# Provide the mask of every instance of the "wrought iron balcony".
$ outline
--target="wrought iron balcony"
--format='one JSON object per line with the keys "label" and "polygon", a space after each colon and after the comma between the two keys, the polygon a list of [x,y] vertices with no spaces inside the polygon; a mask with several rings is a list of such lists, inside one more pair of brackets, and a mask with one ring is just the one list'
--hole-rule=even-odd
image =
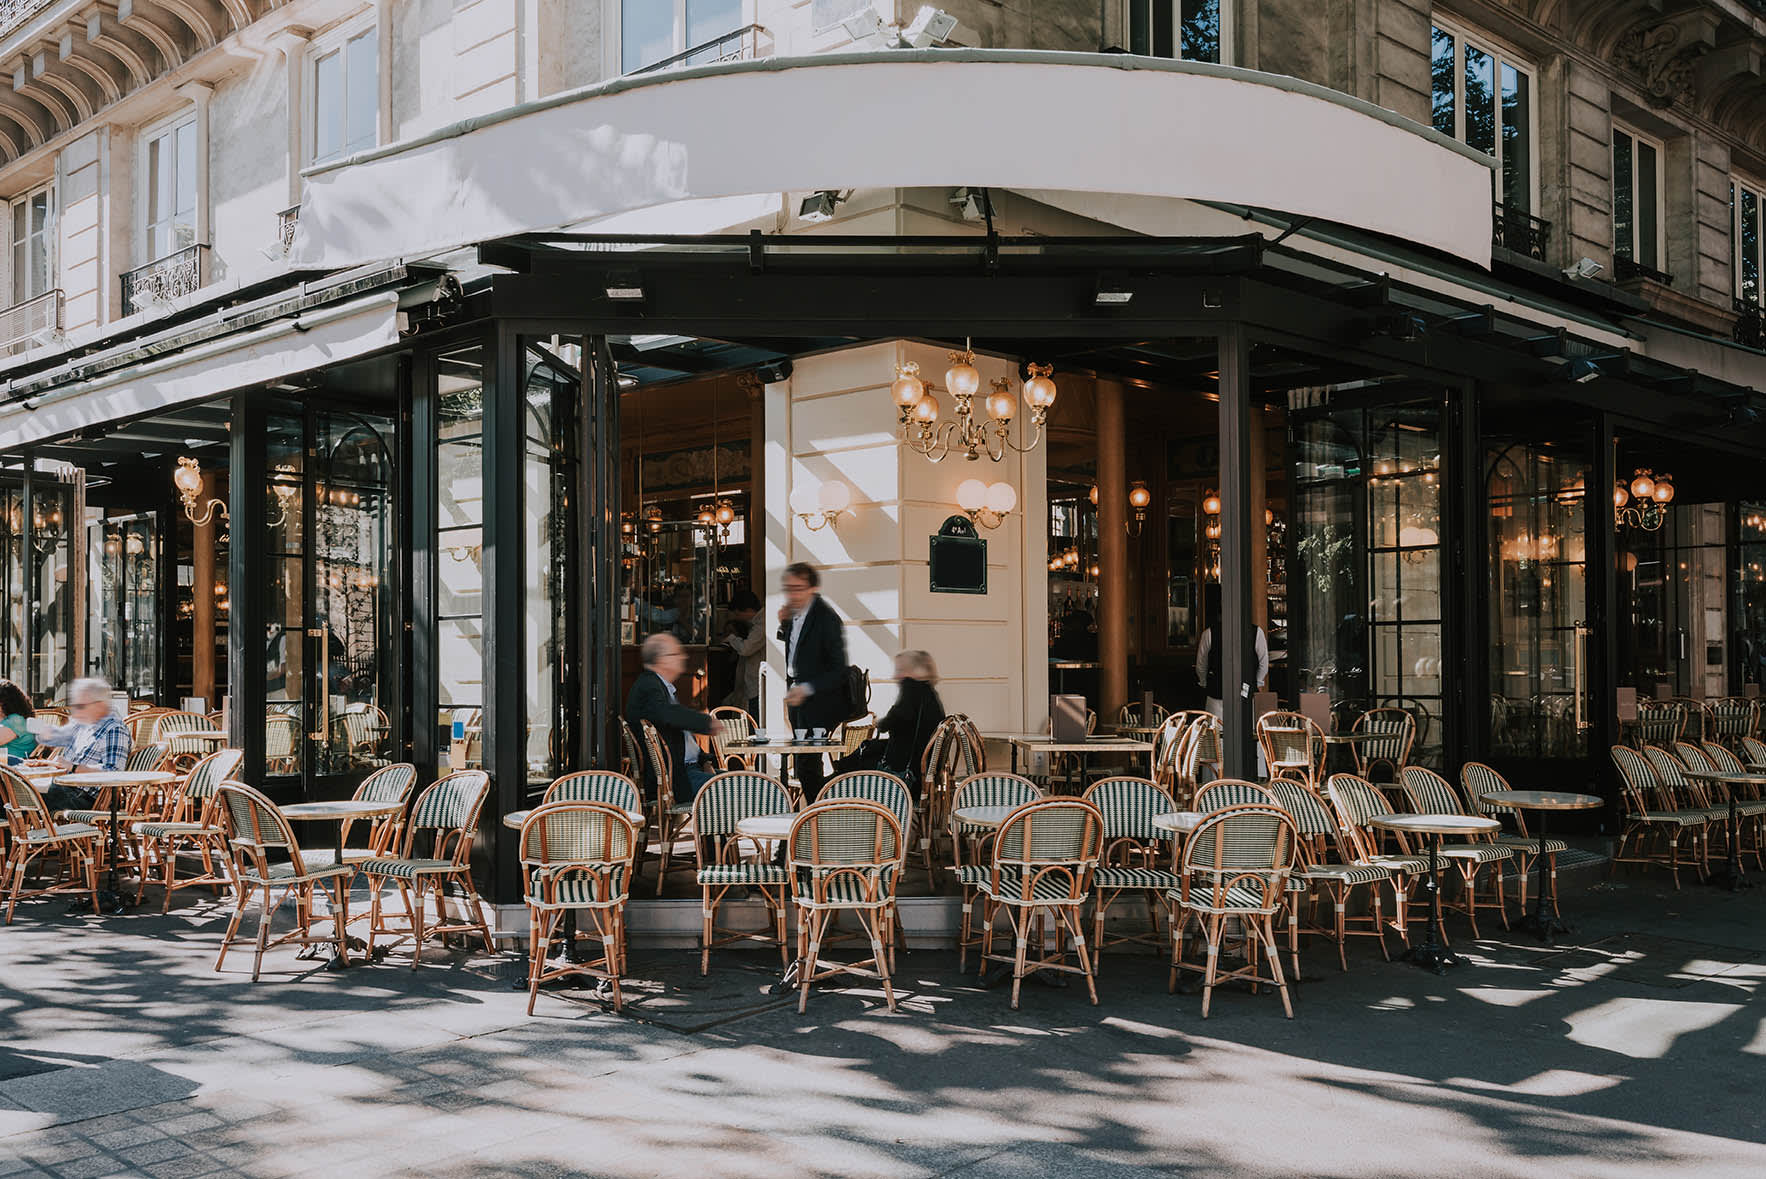
{"label": "wrought iron balcony", "polygon": [[1498,202],[1494,204],[1492,230],[1492,245],[1542,261],[1546,260],[1551,225],[1548,221],[1532,216],[1523,209]]}
{"label": "wrought iron balcony", "polygon": [[300,213],[301,206],[297,204],[278,213],[278,240],[282,254],[285,258],[291,251]]}
{"label": "wrought iron balcony", "polygon": [[1758,303],[1736,299],[1733,304],[1737,317],[1734,329],[1734,339],[1738,344],[1766,351],[1766,307]]}
{"label": "wrought iron balcony", "polygon": [[16,304],[0,312],[0,349],[9,352],[22,351],[33,344],[46,342],[48,337],[63,328],[63,291],[56,289]]}
{"label": "wrought iron balcony", "polygon": [[194,244],[127,273],[121,275],[122,315],[127,316],[154,306],[164,306],[181,297],[194,293],[204,285],[206,278],[208,246]]}
{"label": "wrought iron balcony", "polygon": [[1643,278],[1664,286],[1672,286],[1674,280],[1671,274],[1644,265],[1625,255],[1617,255],[1614,259],[1614,274],[1616,282],[1636,278]]}
{"label": "wrought iron balcony", "polygon": [[56,0],[0,0],[0,37],[8,34],[36,13],[52,4]]}
{"label": "wrought iron balcony", "polygon": [[768,35],[763,26],[756,24],[740,28],[691,48],[684,52],[632,71],[630,75],[639,75],[681,66],[692,66],[758,58],[766,55],[762,50],[762,39]]}

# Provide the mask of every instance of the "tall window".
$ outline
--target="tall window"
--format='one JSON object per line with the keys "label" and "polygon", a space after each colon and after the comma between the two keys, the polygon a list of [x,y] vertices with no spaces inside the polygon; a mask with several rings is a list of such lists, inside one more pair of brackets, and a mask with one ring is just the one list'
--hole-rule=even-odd
{"label": "tall window", "polygon": [[53,239],[54,205],[52,187],[45,186],[11,203],[11,226],[13,291],[12,303],[21,303],[44,294],[55,285],[51,247]]}
{"label": "tall window", "polygon": [[[743,27],[743,0],[620,0],[621,72],[629,73],[707,45],[707,60],[717,60],[720,55],[714,43],[720,38],[737,31]],[[686,64],[696,64],[693,58]]]}
{"label": "tall window", "polygon": [[1437,25],[1432,28],[1432,121],[1435,129],[1493,157],[1497,162],[1495,198],[1507,206],[1529,212],[1534,208],[1532,69],[1508,58],[1503,52],[1474,40],[1455,28]]}
{"label": "tall window", "polygon": [[1126,26],[1129,52],[1138,54],[1219,63],[1223,61],[1222,40],[1221,0],[1127,0]]}
{"label": "tall window", "polygon": [[1613,212],[1615,257],[1655,270],[1662,269],[1662,227],[1660,213],[1662,202],[1661,145],[1629,129],[1615,125],[1613,135]]}
{"label": "tall window", "polygon": [[379,140],[379,51],[377,27],[369,24],[328,43],[322,43],[312,58],[310,124],[312,128],[311,156],[313,163],[322,163],[376,146]]}
{"label": "tall window", "polygon": [[1762,255],[1761,218],[1766,208],[1766,199],[1760,187],[1741,182],[1733,182],[1730,187],[1730,197],[1734,251],[1735,294],[1739,300],[1757,305],[1766,302],[1762,292],[1762,267],[1766,260]]}
{"label": "tall window", "polygon": [[197,177],[197,123],[192,113],[149,135],[145,147],[146,200],[146,237],[149,261],[160,259],[192,245],[196,239]]}

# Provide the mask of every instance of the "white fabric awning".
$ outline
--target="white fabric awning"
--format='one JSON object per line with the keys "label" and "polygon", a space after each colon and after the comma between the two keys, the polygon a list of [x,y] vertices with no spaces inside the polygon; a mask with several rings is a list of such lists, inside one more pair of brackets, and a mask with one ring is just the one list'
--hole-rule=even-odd
{"label": "white fabric awning", "polygon": [[235,334],[224,335],[187,349],[46,392],[36,398],[0,405],[0,447],[11,448],[60,437],[93,425],[125,420],[222,395],[257,384],[283,378],[382,349],[398,342],[398,291],[383,291],[355,300],[318,307]]}
{"label": "white fabric awning", "polygon": [[295,266],[330,268],[429,254],[523,232],[543,231],[676,202],[783,192],[961,185],[1091,192],[1230,202],[1340,222],[1425,245],[1487,268],[1492,216],[1491,161],[1473,150],[1381,108],[1311,83],[1236,68],[1115,55],[959,50],[772,58],[622,79],[467,122],[307,174],[292,255]]}

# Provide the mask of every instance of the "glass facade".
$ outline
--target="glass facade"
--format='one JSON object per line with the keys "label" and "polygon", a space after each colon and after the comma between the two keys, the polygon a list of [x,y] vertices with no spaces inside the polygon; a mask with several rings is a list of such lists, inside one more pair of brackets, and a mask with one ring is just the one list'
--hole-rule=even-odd
{"label": "glass facade", "polygon": [[485,348],[473,346],[444,354],[437,359],[436,507],[437,511],[435,608],[437,697],[450,763],[455,768],[479,768],[483,766],[482,723],[484,703],[484,476]]}

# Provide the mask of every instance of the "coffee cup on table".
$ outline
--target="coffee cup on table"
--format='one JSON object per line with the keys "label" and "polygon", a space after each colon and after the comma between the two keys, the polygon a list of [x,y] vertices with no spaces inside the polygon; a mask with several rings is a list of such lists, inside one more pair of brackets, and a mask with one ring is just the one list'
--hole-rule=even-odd
{"label": "coffee cup on table", "polygon": [[808,740],[808,730],[805,728],[795,728],[794,735],[797,741],[802,742]]}
{"label": "coffee cup on table", "polygon": [[827,729],[818,727],[813,729],[812,734],[812,739],[817,742],[824,741],[827,736]]}

